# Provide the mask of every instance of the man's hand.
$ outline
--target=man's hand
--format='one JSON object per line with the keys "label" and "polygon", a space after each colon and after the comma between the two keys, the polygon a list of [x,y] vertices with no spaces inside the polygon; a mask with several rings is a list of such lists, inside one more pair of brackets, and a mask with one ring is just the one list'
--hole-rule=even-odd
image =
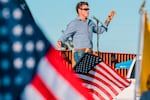
{"label": "man's hand", "polygon": [[61,41],[57,41],[57,47],[60,48],[62,47],[62,42]]}
{"label": "man's hand", "polygon": [[116,13],[113,9],[109,14],[105,22],[105,25],[108,26],[110,22]]}
{"label": "man's hand", "polygon": [[111,21],[114,16],[116,13],[114,10],[110,12],[107,19],[109,21]]}

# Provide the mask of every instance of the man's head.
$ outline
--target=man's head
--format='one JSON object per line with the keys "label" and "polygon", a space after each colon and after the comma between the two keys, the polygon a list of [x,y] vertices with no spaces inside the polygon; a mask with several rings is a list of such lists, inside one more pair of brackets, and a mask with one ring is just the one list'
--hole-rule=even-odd
{"label": "man's head", "polygon": [[89,7],[88,2],[80,1],[82,2],[77,3],[76,8],[76,10],[79,16],[87,18],[85,17],[88,17],[89,13],[89,9],[88,5]]}

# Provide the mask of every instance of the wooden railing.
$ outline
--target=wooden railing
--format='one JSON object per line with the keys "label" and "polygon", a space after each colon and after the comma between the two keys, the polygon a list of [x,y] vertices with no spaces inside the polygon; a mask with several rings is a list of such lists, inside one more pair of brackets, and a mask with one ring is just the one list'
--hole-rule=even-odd
{"label": "wooden railing", "polygon": [[[126,77],[128,70],[126,69],[115,69],[115,67],[116,63],[117,63],[133,59],[136,55],[136,54],[121,53],[106,52],[99,52],[100,58],[107,64],[112,68],[118,72],[121,76]],[[66,62],[65,63],[69,70],[70,69],[74,66],[75,63],[74,62],[73,55],[71,50],[66,50],[68,51],[61,51],[61,55],[65,60]],[[97,55],[97,52],[92,53],[96,55]]]}

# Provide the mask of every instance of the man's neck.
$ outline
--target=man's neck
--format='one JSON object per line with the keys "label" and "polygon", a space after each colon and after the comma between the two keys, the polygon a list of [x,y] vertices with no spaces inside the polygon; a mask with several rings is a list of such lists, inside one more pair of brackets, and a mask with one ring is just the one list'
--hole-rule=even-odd
{"label": "man's neck", "polygon": [[84,17],[80,16],[79,17],[82,21],[86,22],[87,18],[88,17]]}

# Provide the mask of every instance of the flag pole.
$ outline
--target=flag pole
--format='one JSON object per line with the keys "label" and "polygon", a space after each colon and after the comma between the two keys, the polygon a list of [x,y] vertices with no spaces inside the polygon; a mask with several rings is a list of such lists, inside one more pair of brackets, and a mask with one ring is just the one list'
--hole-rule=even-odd
{"label": "flag pole", "polygon": [[142,4],[141,5],[139,10],[140,18],[140,24],[139,31],[138,44],[138,48],[136,58],[136,65],[135,78],[136,82],[135,80],[135,87],[134,100],[137,100],[135,99],[140,98],[140,79],[141,65],[142,54],[143,46],[143,40],[144,26],[144,21],[145,23],[144,16],[145,10],[144,9],[146,2],[147,1],[143,0]]}

